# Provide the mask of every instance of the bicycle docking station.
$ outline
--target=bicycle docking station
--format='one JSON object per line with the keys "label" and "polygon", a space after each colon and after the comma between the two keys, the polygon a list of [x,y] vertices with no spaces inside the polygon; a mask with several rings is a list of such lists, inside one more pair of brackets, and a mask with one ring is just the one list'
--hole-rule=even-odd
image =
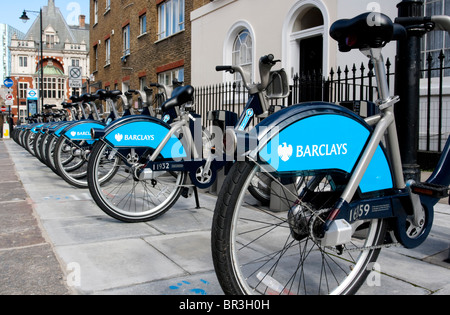
{"label": "bicycle docking station", "polygon": [[[221,137],[225,136],[225,132],[229,126],[235,126],[238,121],[238,115],[234,112],[223,110],[215,110],[207,113],[207,119],[212,122],[213,127],[219,128],[222,132]],[[217,171],[217,177],[213,185],[209,188],[209,192],[217,195],[220,191],[224,181],[231,167],[231,163],[227,163],[224,168]],[[217,139],[217,135],[213,134],[212,137],[215,144],[218,145],[219,140],[221,145],[223,140],[224,139]]]}

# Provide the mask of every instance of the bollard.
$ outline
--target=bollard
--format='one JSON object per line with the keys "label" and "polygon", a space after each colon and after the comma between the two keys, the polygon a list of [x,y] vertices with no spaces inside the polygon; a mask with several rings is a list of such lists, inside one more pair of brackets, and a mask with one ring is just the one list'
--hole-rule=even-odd
{"label": "bollard", "polygon": [[9,139],[10,137],[10,129],[9,131],[10,127],[9,125],[6,121],[3,125],[3,139]]}

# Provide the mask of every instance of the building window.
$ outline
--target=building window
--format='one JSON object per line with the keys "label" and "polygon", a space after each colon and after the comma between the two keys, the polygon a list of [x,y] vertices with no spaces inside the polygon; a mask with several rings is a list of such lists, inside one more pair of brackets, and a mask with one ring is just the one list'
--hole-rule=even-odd
{"label": "building window", "polygon": [[19,67],[28,67],[28,58],[25,56],[19,56]]}
{"label": "building window", "polygon": [[111,0],[106,0],[106,11],[109,11],[110,9],[111,4]]}
{"label": "building window", "polygon": [[26,99],[27,97],[27,95],[28,83],[19,83],[19,98],[22,99]]}
{"label": "building window", "polygon": [[108,39],[105,41],[105,45],[106,59],[105,57],[106,61],[106,66],[109,65],[110,65],[110,60],[111,56],[110,54],[111,52],[110,39]]}
{"label": "building window", "polygon": [[[450,37],[449,32],[437,31],[427,33],[423,40],[422,51],[423,56],[422,59],[424,63],[424,68],[428,68],[427,60],[430,54],[433,61],[431,65],[432,69],[439,69],[440,65],[440,56],[442,51],[445,57],[443,66],[446,68],[444,72],[444,76],[450,76]],[[450,0],[427,0],[425,3],[425,16],[442,15],[450,15]],[[432,71],[432,77],[437,77],[441,74],[439,70]]]}
{"label": "building window", "polygon": [[139,82],[140,90],[143,91],[144,91],[144,89],[146,86],[146,77],[144,76],[145,77],[141,77],[139,78]]}
{"label": "building window", "polygon": [[130,26],[129,24],[123,28],[123,55],[126,56],[130,54]]}
{"label": "building window", "polygon": [[[242,67],[244,71],[248,73],[252,76],[253,70],[252,72],[253,60],[253,43],[252,38],[248,30],[244,28],[237,36],[234,42],[232,54],[232,59],[233,65],[237,65]],[[235,76],[235,82],[241,82],[240,74],[236,73]],[[251,82],[252,81],[253,77],[250,77]]]}
{"label": "building window", "polygon": [[96,44],[94,47],[94,71],[98,71],[98,47]]}
{"label": "building window", "polygon": [[[65,79],[63,78],[58,78],[44,77],[43,82],[43,94],[44,98],[53,99],[62,99],[64,95],[64,87]],[[40,79],[38,77],[37,81],[39,89],[40,89],[39,85]]]}
{"label": "building window", "polygon": [[80,65],[80,59],[72,59],[72,66],[75,67],[79,67]]}
{"label": "building window", "polygon": [[55,35],[51,34],[46,34],[46,48],[54,48],[55,42]]}
{"label": "building window", "polygon": [[97,24],[98,22],[98,0],[94,0],[94,24]]}
{"label": "building window", "polygon": [[163,85],[172,86],[175,79],[179,81],[180,82],[184,82],[184,68],[178,68],[172,70],[163,72],[158,74],[158,83]]}
{"label": "building window", "polygon": [[167,0],[160,5],[158,9],[159,26],[159,30],[158,37],[160,40],[170,36],[179,32],[185,29],[185,0]]}
{"label": "building window", "polygon": [[146,14],[142,14],[144,15],[141,15],[139,19],[140,23],[140,35],[142,35],[146,33],[147,31],[147,19]]}

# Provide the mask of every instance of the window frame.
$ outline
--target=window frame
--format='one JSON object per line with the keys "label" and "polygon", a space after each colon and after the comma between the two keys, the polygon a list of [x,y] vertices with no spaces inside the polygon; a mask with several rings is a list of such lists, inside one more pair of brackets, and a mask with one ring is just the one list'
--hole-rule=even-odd
{"label": "window frame", "polygon": [[[432,56],[432,63],[431,67],[433,70],[430,77],[435,78],[440,76],[440,62],[439,57],[442,51],[446,57],[444,61],[443,67],[446,68],[450,67],[450,35],[446,32],[429,32],[431,33],[426,33],[422,40],[422,45],[421,52],[423,64],[422,66],[423,70],[428,68],[428,58],[430,53]],[[424,3],[424,11],[425,15],[441,15],[450,14],[450,0],[426,0]],[[450,69],[444,69],[444,76],[450,77]],[[423,72],[423,77],[428,78],[428,72]],[[440,8],[433,7],[434,4],[438,4],[441,3]],[[439,10],[436,13],[434,9]]]}
{"label": "window frame", "polygon": [[139,27],[140,35],[143,35],[147,33],[147,14],[145,13],[139,16]]}
{"label": "window frame", "polygon": [[105,67],[110,65],[111,61],[111,42],[110,38],[109,38],[105,40]]}
{"label": "window frame", "polygon": [[94,0],[94,25],[98,24],[98,11],[99,7],[98,0]]}
{"label": "window frame", "polygon": [[19,68],[27,68],[28,66],[28,56],[19,56]]}
{"label": "window frame", "polygon": [[123,56],[127,56],[131,54],[131,31],[130,24],[126,24],[122,29],[123,41],[123,52],[122,50]]}
{"label": "window frame", "polygon": [[[175,78],[182,83],[185,79],[185,70],[184,66],[165,71],[158,73],[158,83],[172,87],[173,85],[173,81]],[[181,81],[180,78],[180,72],[182,75]]]}
{"label": "window frame", "polygon": [[[251,33],[249,29],[244,28],[238,31],[231,48],[232,60],[232,64],[242,67],[243,71],[247,70],[250,75],[250,82],[247,83],[253,82],[253,67],[254,61],[253,57],[254,47],[253,38]],[[242,55],[241,57],[242,49],[242,45],[245,45],[246,49],[246,58],[245,62],[242,62]],[[239,73],[234,73],[234,82],[238,83],[238,82],[242,83],[242,79]],[[245,32],[246,37],[244,42],[241,37]],[[237,50],[237,43],[239,42],[241,46],[239,50]],[[246,45],[249,38],[250,40],[250,46]],[[239,54],[238,59],[235,55]],[[250,57],[250,60],[247,58]]]}
{"label": "window frame", "polygon": [[185,23],[186,19],[185,4],[185,0],[167,0],[158,5],[158,40],[162,40],[169,37],[177,34],[184,31],[186,26]]}
{"label": "window frame", "polygon": [[28,82],[19,82],[18,86],[19,92],[19,99],[27,99],[27,94],[29,85]]}

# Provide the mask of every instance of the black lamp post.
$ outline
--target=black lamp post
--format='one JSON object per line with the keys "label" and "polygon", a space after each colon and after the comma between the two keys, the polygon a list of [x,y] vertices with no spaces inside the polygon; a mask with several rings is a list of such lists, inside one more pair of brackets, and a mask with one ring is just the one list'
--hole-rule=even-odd
{"label": "black lamp post", "polygon": [[27,12],[39,14],[40,22],[40,64],[40,82],[39,86],[41,103],[40,105],[41,109],[40,110],[38,105],[37,111],[39,112],[39,111],[43,112],[44,99],[43,86],[44,69],[43,68],[43,43],[42,39],[43,33],[42,9],[41,7],[40,11],[38,11],[24,10],[22,16],[19,18],[25,23],[29,20],[30,20],[28,16],[27,17]]}
{"label": "black lamp post", "polygon": [[[426,31],[420,28],[409,28],[407,38],[398,42],[396,62],[396,95],[400,95],[400,103],[396,105],[395,110],[396,122],[397,126],[405,180],[411,179],[420,182],[420,168],[418,161],[419,128],[420,86],[421,40]],[[414,17],[423,17],[423,0],[403,0],[397,5],[398,11],[399,18]]]}

